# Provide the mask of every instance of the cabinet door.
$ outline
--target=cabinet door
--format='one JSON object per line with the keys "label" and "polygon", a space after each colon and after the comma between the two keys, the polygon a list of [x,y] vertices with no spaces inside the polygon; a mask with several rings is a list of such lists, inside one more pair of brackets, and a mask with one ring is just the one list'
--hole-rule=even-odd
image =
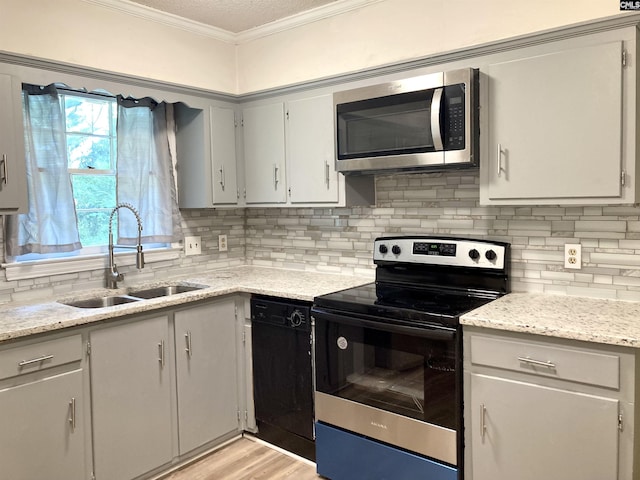
{"label": "cabinet door", "polygon": [[236,204],[238,199],[238,191],[236,167],[235,126],[235,112],[232,108],[211,107],[210,111],[211,125],[211,151],[213,194],[213,204]]}
{"label": "cabinet door", "polygon": [[238,396],[236,344],[235,305],[234,299],[217,303],[175,312],[175,334],[178,401],[178,425],[180,454],[188,452],[227,433],[238,430]]}
{"label": "cabinet door", "polygon": [[488,168],[487,185],[488,200],[529,199],[576,199],[594,197],[620,197],[622,165],[621,134],[622,104],[622,42],[612,42],[490,65],[488,69],[489,83],[489,134],[488,157],[483,163],[484,168]]}
{"label": "cabinet door", "polygon": [[335,169],[333,107],[333,100],[331,95],[325,95],[289,102],[287,106],[287,170],[289,177],[289,186],[291,203],[338,202],[338,174]]}
{"label": "cabinet door", "polygon": [[276,103],[262,106],[246,108],[243,112],[244,153],[246,185],[246,203],[286,203],[285,160],[284,104]]}
{"label": "cabinet door", "polygon": [[27,200],[26,171],[21,98],[21,83],[17,79],[7,75],[0,74],[0,118],[0,213],[26,213],[28,206]]}
{"label": "cabinet door", "polygon": [[90,332],[91,354],[91,379],[94,446],[94,472],[97,480],[129,480],[172,460],[172,425],[170,375],[171,361],[167,354],[169,350],[168,319],[165,315]]}
{"label": "cabinet door", "polygon": [[613,480],[617,478],[618,454],[618,400],[539,386],[521,382],[476,374],[471,374],[471,418],[465,419],[467,429],[471,429],[473,480],[556,480]]}
{"label": "cabinet door", "polygon": [[0,477],[13,480],[32,480],[36,479],[59,480],[80,480],[86,478],[84,446],[84,431],[82,407],[82,370],[76,370],[0,391]]}

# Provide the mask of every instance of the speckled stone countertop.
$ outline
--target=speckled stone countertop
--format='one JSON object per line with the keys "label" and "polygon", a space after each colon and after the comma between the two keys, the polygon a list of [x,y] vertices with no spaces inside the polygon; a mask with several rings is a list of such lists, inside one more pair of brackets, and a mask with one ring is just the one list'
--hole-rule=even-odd
{"label": "speckled stone countertop", "polygon": [[494,329],[535,334],[605,344],[640,348],[640,302],[635,302],[543,294],[513,293],[500,298],[466,314],[461,317],[461,324]]}
{"label": "speckled stone countertop", "polygon": [[66,305],[60,302],[65,302],[99,296],[126,294],[135,288],[112,290],[102,289],[83,291],[73,298],[69,296],[27,305],[0,305],[0,342],[36,334],[56,331],[62,329],[155,310],[228,294],[240,293],[261,294],[300,300],[311,301],[316,296],[372,282],[373,278],[358,277],[261,267],[241,266],[227,269],[222,269],[165,282],[148,283],[143,285],[136,285],[135,289],[148,288],[170,284],[202,285],[206,288],[177,295],[133,302],[104,308],[79,308]]}

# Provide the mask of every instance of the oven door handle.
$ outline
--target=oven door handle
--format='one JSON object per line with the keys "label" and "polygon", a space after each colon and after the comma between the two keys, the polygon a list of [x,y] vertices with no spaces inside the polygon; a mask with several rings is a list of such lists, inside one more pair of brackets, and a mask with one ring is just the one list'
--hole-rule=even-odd
{"label": "oven door handle", "polygon": [[444,341],[455,339],[457,329],[453,328],[436,326],[426,326],[416,327],[396,324],[383,321],[377,321],[359,317],[357,318],[313,309],[312,316],[317,323],[318,319],[335,323],[368,328],[375,330],[414,336],[429,339]]}

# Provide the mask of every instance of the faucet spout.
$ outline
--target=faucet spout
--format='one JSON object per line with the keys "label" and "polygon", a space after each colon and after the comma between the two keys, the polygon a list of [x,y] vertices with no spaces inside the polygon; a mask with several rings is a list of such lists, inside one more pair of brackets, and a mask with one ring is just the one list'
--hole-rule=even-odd
{"label": "faucet spout", "polygon": [[131,204],[125,203],[119,203],[111,212],[109,219],[109,228],[108,232],[109,242],[108,248],[109,254],[109,267],[107,271],[107,287],[113,289],[117,289],[117,282],[124,280],[124,274],[118,272],[114,257],[114,246],[112,228],[113,217],[120,208],[125,208],[130,210],[135,215],[138,228],[138,242],[135,247],[123,245],[118,245],[119,248],[136,248],[136,267],[140,269],[144,268],[144,255],[141,242],[142,224],[140,216],[138,212]]}

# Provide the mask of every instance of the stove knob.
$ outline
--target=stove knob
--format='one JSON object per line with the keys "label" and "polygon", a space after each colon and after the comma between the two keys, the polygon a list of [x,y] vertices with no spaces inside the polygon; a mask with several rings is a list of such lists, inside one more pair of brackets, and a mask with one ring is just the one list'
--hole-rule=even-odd
{"label": "stove knob", "polygon": [[379,252],[382,254],[386,254],[388,251],[388,247],[386,245],[382,244],[379,247]]}
{"label": "stove knob", "polygon": [[473,249],[471,250],[470,250],[468,254],[471,259],[475,261],[479,259],[480,255],[478,251],[479,250]]}
{"label": "stove knob", "polygon": [[485,253],[485,257],[490,261],[494,261],[495,260],[497,256],[495,252],[493,250],[489,250]]}
{"label": "stove knob", "polygon": [[394,245],[392,248],[392,253],[396,255],[399,255],[401,253],[401,249],[398,245]]}

